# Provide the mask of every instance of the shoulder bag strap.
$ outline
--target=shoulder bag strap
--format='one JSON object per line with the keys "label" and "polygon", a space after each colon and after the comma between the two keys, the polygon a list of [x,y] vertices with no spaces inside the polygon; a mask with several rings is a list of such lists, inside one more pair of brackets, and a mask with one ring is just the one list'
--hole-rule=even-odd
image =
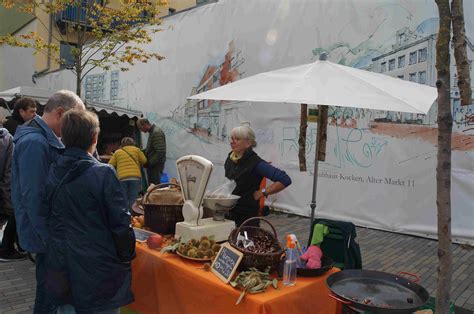
{"label": "shoulder bag strap", "polygon": [[125,152],[137,165],[139,167],[141,166],[131,154],[122,148],[123,149],[119,149]]}

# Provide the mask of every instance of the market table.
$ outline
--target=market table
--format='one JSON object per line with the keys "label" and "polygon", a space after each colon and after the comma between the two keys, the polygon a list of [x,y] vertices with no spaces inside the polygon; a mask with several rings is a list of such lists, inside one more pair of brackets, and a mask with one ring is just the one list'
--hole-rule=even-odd
{"label": "market table", "polygon": [[157,251],[149,249],[146,245],[137,243],[136,250],[137,256],[132,265],[133,276],[132,287],[135,297],[135,302],[127,306],[131,310],[144,314],[153,313],[245,313],[250,314],[257,313],[262,314],[289,313],[340,313],[340,308],[336,301],[328,296],[329,291],[325,283],[327,276],[339,270],[334,268],[323,276],[310,278],[298,277],[295,286],[285,287],[280,280],[276,290],[271,286],[267,288],[266,292],[257,294],[247,294],[239,305],[234,305],[241,292],[224,283],[212,273],[204,270],[201,263],[184,259],[174,254],[169,253],[164,255]]}

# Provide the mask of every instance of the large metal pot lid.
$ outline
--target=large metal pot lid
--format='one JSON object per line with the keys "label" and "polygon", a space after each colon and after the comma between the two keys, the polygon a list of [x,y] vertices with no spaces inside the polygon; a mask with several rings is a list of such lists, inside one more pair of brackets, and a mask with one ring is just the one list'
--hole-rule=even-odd
{"label": "large metal pot lid", "polygon": [[354,303],[352,306],[362,306],[370,308],[401,310],[408,310],[417,308],[425,304],[429,297],[428,292],[418,284],[403,277],[388,273],[368,270],[344,270],[333,274],[328,277],[326,282],[329,289],[339,297]]}

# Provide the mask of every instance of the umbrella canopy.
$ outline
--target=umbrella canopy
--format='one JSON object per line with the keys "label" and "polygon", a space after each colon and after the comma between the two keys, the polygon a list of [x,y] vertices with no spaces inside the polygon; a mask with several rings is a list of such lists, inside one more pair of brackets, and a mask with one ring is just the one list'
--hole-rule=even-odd
{"label": "umbrella canopy", "polygon": [[[327,61],[327,55],[322,53],[319,60],[314,63],[285,68],[255,75],[187,98],[190,99],[204,99],[238,101],[269,102],[339,106],[378,110],[395,111],[426,114],[429,110],[437,97],[437,90],[432,87],[403,80],[385,75],[340,65]],[[315,211],[318,176],[318,160],[319,136],[317,136],[313,177],[310,223],[311,229]]]}
{"label": "umbrella canopy", "polygon": [[313,63],[290,67],[258,74],[187,98],[190,99],[204,99],[263,102],[279,102],[301,104],[327,105],[380,110],[396,111],[426,114],[437,97],[437,89],[429,86],[411,82],[381,74],[341,65],[328,61],[323,58]]}

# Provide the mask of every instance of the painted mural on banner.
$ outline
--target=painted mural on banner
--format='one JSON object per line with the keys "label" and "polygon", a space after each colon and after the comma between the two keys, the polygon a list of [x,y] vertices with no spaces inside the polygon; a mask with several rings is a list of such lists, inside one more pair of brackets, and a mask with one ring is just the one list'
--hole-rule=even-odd
{"label": "painted mural on banner", "polygon": [[[197,154],[211,160],[215,166],[209,189],[224,181],[223,164],[229,150],[229,133],[232,128],[244,123],[255,129],[258,144],[256,150],[260,156],[288,172],[294,183],[286,190],[268,199],[268,205],[309,217],[316,124],[309,123],[306,147],[308,172],[298,171],[299,105],[219,101],[189,101],[188,96],[262,72],[315,61],[322,51],[328,52],[330,61],[433,86],[436,80],[435,49],[438,27],[438,12],[434,1],[402,0],[359,1],[352,0],[328,1],[241,1],[221,0],[165,19],[163,29],[149,47],[165,55],[165,60],[148,64],[138,64],[127,72],[92,72],[85,81],[84,94],[87,98],[143,111],[145,116],[165,131],[168,144],[166,170],[170,176],[176,176],[175,160],[184,155]],[[437,237],[436,200],[437,109],[434,105],[427,115],[350,108],[330,107],[326,161],[320,164],[316,216],[352,221],[359,225],[429,237]],[[453,143],[452,166],[452,223],[453,239],[457,242],[474,244],[474,105],[460,107],[453,58],[452,62]],[[474,59],[474,1],[464,1],[465,7],[468,59]]]}

